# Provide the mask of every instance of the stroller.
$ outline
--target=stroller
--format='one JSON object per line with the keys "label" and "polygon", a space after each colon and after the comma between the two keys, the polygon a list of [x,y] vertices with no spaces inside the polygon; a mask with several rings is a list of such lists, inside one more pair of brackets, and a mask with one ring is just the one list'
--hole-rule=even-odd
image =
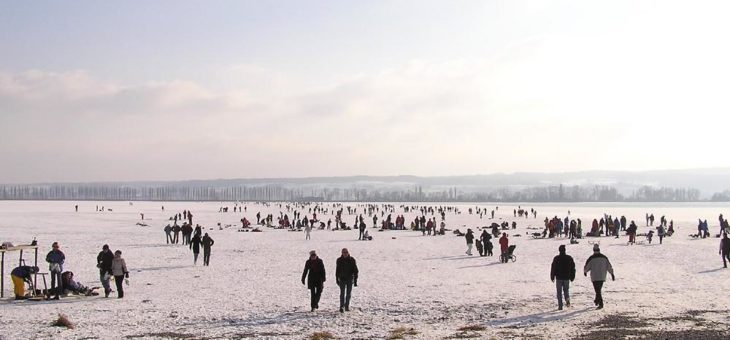
{"label": "stroller", "polygon": [[510,260],[513,262],[517,261],[516,260],[516,255],[514,255],[514,251],[516,247],[516,245],[510,245],[506,253],[502,255],[501,261],[504,263],[506,263]]}

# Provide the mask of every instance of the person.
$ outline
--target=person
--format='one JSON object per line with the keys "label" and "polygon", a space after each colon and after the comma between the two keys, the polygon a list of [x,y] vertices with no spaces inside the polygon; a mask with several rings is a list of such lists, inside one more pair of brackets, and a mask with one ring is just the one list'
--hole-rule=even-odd
{"label": "person", "polygon": [[214,241],[207,233],[206,232],[202,239],[203,250],[204,256],[204,266],[209,266],[210,254],[211,250],[211,246],[213,246],[215,242]]}
{"label": "person", "polygon": [[91,288],[87,287],[82,284],[74,279],[74,272],[68,271],[62,274],[64,290],[64,294],[72,293],[76,295],[82,294],[86,296],[95,296],[99,294],[93,290],[99,287]]}
{"label": "person", "polygon": [[11,272],[11,277],[14,287],[15,300],[22,300],[27,298],[25,295],[25,283],[33,284],[32,283],[31,275],[38,273],[39,270],[38,267],[32,266],[23,266],[25,265],[14,268]]}
{"label": "person", "polygon": [[194,265],[198,264],[197,263],[197,261],[200,251],[200,245],[202,244],[202,240],[200,236],[196,234],[192,239],[190,245],[189,244],[189,249],[193,249],[192,250],[194,257]]}
{"label": "person", "polygon": [[723,237],[721,240],[720,245],[719,254],[721,254],[723,261],[723,267],[727,269],[727,260],[730,260],[730,238],[728,238],[727,233],[723,233]]}
{"label": "person", "polygon": [[615,281],[615,277],[613,269],[610,262],[606,256],[600,253],[600,248],[598,244],[594,244],[593,249],[593,254],[587,260],[584,267],[584,276],[586,276],[589,271],[591,274],[591,281],[592,281],[596,296],[594,302],[598,309],[603,309],[604,304],[601,292],[604,283],[606,279],[607,272],[611,274],[611,278]]}
{"label": "person", "polygon": [[349,310],[352,289],[353,285],[357,288],[357,282],[359,273],[355,259],[351,257],[347,248],[343,248],[341,251],[341,256],[336,261],[336,282],[340,289],[340,306],[339,311],[342,313]]}
{"label": "person", "polygon": [[181,230],[183,237],[183,244],[188,246],[191,242],[191,236],[193,232],[193,228],[191,224],[184,223],[182,227],[181,226]]}
{"label": "person", "polygon": [[60,250],[60,246],[58,242],[53,242],[52,246],[52,250],[46,255],[46,260],[49,264],[49,270],[51,277],[51,289],[56,291],[54,300],[60,300],[60,293],[63,289],[63,285],[61,275],[63,271],[63,265],[65,261],[65,254]]}
{"label": "person", "polygon": [[635,244],[635,240],[638,227],[637,226],[633,220],[632,220],[629,226],[626,231],[629,237],[629,239],[628,244],[632,245]]}
{"label": "person", "polygon": [[172,243],[177,244],[179,243],[179,235],[181,231],[182,230],[180,226],[175,223],[172,227],[173,236],[172,241]]}
{"label": "person", "polygon": [[467,229],[467,234],[466,232],[465,236],[467,247],[467,249],[466,254],[470,256],[472,255],[472,252],[471,252],[473,244],[474,237],[473,232],[471,229]]}
{"label": "person", "polygon": [[664,236],[665,236],[665,231],[664,224],[660,224],[657,228],[657,235],[661,244],[662,244]]}
{"label": "person", "polygon": [[325,269],[323,262],[317,255],[315,250],[310,251],[310,258],[306,261],[301,280],[303,286],[305,283],[305,278],[307,278],[307,286],[311,293],[310,305],[312,311],[319,308],[318,303],[320,299],[323,288],[323,285],[326,280]]}
{"label": "person", "polygon": [[310,233],[311,235],[312,226],[310,224],[306,224],[308,225],[305,225],[304,230],[305,234],[305,238],[306,240],[310,240],[311,238]]}
{"label": "person", "polygon": [[507,259],[507,254],[509,245],[509,241],[506,233],[503,233],[501,238],[499,240],[500,245],[501,249],[501,256],[500,258],[501,262],[507,263],[508,257]]}
{"label": "person", "polygon": [[490,256],[492,255],[492,251],[491,236],[487,231],[485,227],[480,237],[481,238],[484,249],[484,256]]}
{"label": "person", "polygon": [[172,243],[172,236],[171,234],[172,228],[169,223],[163,229],[166,234],[166,244],[168,244]]}
{"label": "person", "polygon": [[100,280],[104,290],[105,297],[108,297],[111,291],[109,281],[112,276],[112,262],[114,258],[114,255],[107,244],[102,246],[102,251],[98,254],[97,259],[97,268],[99,268],[100,274]]}
{"label": "person", "polygon": [[363,238],[365,231],[366,226],[364,222],[360,221],[359,226],[359,236],[358,240],[363,240]]}
{"label": "person", "polygon": [[573,281],[575,277],[575,264],[573,258],[566,254],[566,250],[565,245],[560,245],[558,249],[560,254],[554,257],[551,267],[551,281],[556,283],[557,296],[558,302],[558,309],[563,310],[563,296],[564,294],[566,307],[570,307],[569,282]]}
{"label": "person", "polygon": [[129,280],[129,273],[125,261],[122,257],[122,252],[116,249],[112,263],[112,273],[114,277],[118,295],[118,298],[123,298],[124,296],[123,286],[122,284],[125,278]]}

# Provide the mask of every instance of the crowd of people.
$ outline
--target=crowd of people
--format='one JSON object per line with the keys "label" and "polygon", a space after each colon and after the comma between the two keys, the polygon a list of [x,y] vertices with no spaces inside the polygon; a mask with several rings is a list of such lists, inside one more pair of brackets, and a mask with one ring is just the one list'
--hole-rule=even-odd
{"label": "crowd of people", "polygon": [[[373,204],[344,205],[340,203],[326,204],[296,203],[260,203],[267,207],[277,204],[280,209],[277,226],[273,225],[274,213],[262,216],[259,210],[255,216],[257,225],[303,231],[305,240],[311,240],[313,230],[357,230],[358,240],[374,240],[367,230],[405,230],[420,231],[422,235],[446,235],[447,214],[462,214],[458,207],[448,206]],[[650,245],[655,234],[658,238],[659,244],[663,244],[664,238],[675,235],[674,222],[662,215],[655,226],[654,214],[646,213],[646,226],[652,229],[640,235],[637,223],[622,216],[603,215],[592,219],[589,230],[585,233],[581,218],[571,218],[569,211],[567,217],[544,218],[542,233],[533,233],[533,238],[564,238],[572,244],[583,238],[620,237],[621,232],[627,235],[627,245],[637,245],[637,236],[644,236]],[[493,238],[499,243],[499,262],[506,263],[515,259],[513,252],[516,245],[511,243],[508,232],[517,228],[517,221],[504,221],[482,227],[478,235],[469,227],[464,234],[457,229],[453,233],[466,239],[466,256],[472,256],[474,244],[479,255],[483,257],[494,256]],[[189,247],[193,255],[193,265],[197,265],[199,255],[202,249],[204,266],[209,266],[211,250],[215,242],[198,224],[193,228],[193,214],[187,209],[170,217],[171,224],[164,226],[167,244],[181,244]],[[51,288],[44,292],[46,299],[57,299],[66,294],[97,295],[94,287],[85,286],[75,279],[73,272],[64,270],[65,256],[58,242],[54,242],[46,258],[51,279]],[[128,284],[129,272],[120,250],[113,251],[105,244],[97,257],[98,275],[106,298],[114,291],[110,282],[113,277],[118,299],[124,297],[124,282]],[[570,284],[575,278],[576,266],[572,257],[567,254],[565,245],[560,245],[551,265],[550,278],[555,283],[558,308],[570,307]],[[595,293],[594,305],[600,310],[604,305],[602,289],[608,275],[615,281],[613,266],[596,241],[593,247],[593,254],[587,259],[583,269],[585,277],[589,274]],[[340,290],[339,312],[350,311],[352,287],[357,287],[358,277],[357,263],[345,247],[336,261],[335,281]],[[317,310],[326,278],[324,263],[313,249],[305,264],[301,279],[310,291],[310,306],[313,311]],[[21,300],[27,296],[24,288],[40,270],[36,267],[22,265],[13,269],[11,274],[16,298]],[[720,214],[720,245],[719,250],[725,269],[730,259],[730,243],[728,221]],[[468,213],[493,218],[499,207],[492,209],[477,207],[467,209]],[[697,233],[689,236],[700,238],[710,237],[708,221],[699,219]],[[514,217],[537,217],[537,210],[520,207],[512,210]],[[232,211],[250,211],[246,206],[236,204]],[[354,216],[354,223],[349,227],[345,221],[345,215]],[[406,229],[406,214],[416,214]],[[242,217],[243,228],[252,223]],[[219,212],[228,212],[228,207],[221,207]],[[330,217],[334,217],[334,228]],[[396,213],[400,209],[403,213]]]}

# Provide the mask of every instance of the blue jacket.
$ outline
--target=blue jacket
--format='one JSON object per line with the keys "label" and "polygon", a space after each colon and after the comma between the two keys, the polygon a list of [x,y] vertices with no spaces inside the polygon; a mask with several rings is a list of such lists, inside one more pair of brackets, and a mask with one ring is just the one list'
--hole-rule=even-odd
{"label": "blue jacket", "polygon": [[12,276],[14,276],[25,279],[29,279],[31,276],[31,267],[29,266],[21,266],[14,268],[11,273]]}
{"label": "blue jacket", "polygon": [[60,270],[63,271],[63,265],[65,260],[65,256],[63,252],[59,250],[54,249],[49,252],[46,257],[46,261],[49,263],[57,263],[61,266]]}

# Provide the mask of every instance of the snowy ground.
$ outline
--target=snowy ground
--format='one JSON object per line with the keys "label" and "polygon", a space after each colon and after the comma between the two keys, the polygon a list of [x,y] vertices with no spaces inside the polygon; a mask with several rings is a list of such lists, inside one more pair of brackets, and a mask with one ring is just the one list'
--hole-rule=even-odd
{"label": "snowy ground", "polygon": [[[730,213],[730,205],[611,205],[577,204],[557,206],[528,205],[538,210],[538,219],[512,218],[513,205],[501,204],[495,220],[518,221],[518,229],[509,232],[516,247],[517,262],[501,265],[496,257],[465,256],[465,238],[453,236],[423,237],[420,232],[402,231],[372,232],[374,241],[359,242],[355,231],[313,231],[312,241],[305,241],[303,233],[271,229],[260,233],[237,233],[238,220],[244,216],[255,222],[255,212],[279,214],[279,206],[264,207],[249,202],[246,213],[218,213],[219,206],[233,203],[145,202],[32,202],[2,201],[0,205],[0,242],[26,243],[36,236],[41,246],[41,262],[53,241],[58,241],[67,257],[66,270],[74,271],[79,282],[99,286],[95,258],[103,243],[122,251],[132,274],[125,298],[70,297],[54,302],[13,301],[9,272],[17,261],[17,252],[6,255],[5,299],[0,302],[0,339],[38,338],[276,338],[303,339],[317,331],[328,331],[338,338],[386,338],[398,327],[414,328],[416,334],[403,336],[407,339],[466,338],[544,338],[548,339],[627,337],[723,338],[729,335],[730,269],[723,269],[716,238],[695,240],[687,236],[696,232],[696,218],[708,219],[714,236],[718,229],[717,215]],[[636,220],[642,234],[650,229],[644,226],[644,214],[665,215],[675,222],[677,233],[662,244],[626,246],[626,238],[585,239],[567,248],[579,267],[579,274],[571,286],[573,307],[558,312],[554,286],[549,280],[550,263],[559,245],[569,243],[564,239],[534,240],[525,235],[529,227],[541,227],[545,216],[565,217],[569,209],[571,218],[582,218],[584,227],[604,213]],[[191,252],[183,245],[166,245],[162,228],[170,215],[189,209],[215,240],[210,267],[193,266]],[[604,286],[605,310],[594,311],[591,281],[581,274],[580,269],[592,250],[588,241],[600,241],[602,250],[612,262],[618,279]],[[335,261],[342,247],[349,248],[360,269],[359,287],[353,288],[352,312],[337,313],[339,291],[334,282]],[[316,249],[329,272],[319,312],[309,312],[309,292],[299,280],[310,249]],[[462,215],[446,214],[447,228],[476,229],[493,221],[466,213],[469,205],[461,204]],[[49,326],[61,312],[77,325],[73,330]],[[136,226],[141,211],[150,227]],[[484,330],[460,331],[463,326],[483,326]],[[112,208],[114,212],[95,212],[96,205]],[[216,223],[235,227],[218,230]],[[345,215],[349,226],[356,216]],[[405,214],[408,223],[416,214]]]}

